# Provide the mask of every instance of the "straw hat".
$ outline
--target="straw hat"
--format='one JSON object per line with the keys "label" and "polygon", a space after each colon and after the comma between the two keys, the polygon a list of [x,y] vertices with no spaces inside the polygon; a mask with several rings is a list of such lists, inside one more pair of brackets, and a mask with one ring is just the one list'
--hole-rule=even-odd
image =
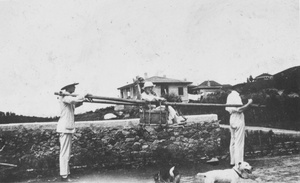
{"label": "straw hat", "polygon": [[147,88],[148,87],[154,87],[155,86],[152,82],[148,81],[147,80],[144,84],[143,89]]}
{"label": "straw hat", "polygon": [[71,86],[74,86],[80,84],[78,83],[73,83],[68,85],[67,85],[61,88],[61,90],[64,90]]}

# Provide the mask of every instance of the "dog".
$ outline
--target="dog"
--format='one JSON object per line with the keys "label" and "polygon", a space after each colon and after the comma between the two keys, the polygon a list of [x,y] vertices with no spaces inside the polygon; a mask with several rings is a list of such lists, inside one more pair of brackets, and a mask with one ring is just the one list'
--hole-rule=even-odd
{"label": "dog", "polygon": [[246,162],[239,162],[238,165],[235,166],[231,169],[219,170],[215,170],[209,171],[205,173],[199,173],[198,172],[197,177],[204,177],[205,183],[213,183],[216,181],[220,182],[224,182],[237,183],[241,178],[243,179],[247,179],[249,174],[251,174],[253,168]]}
{"label": "dog", "polygon": [[179,172],[175,167],[176,166],[174,166],[169,169],[163,169],[161,170],[153,176],[155,183],[180,183],[181,176]]}

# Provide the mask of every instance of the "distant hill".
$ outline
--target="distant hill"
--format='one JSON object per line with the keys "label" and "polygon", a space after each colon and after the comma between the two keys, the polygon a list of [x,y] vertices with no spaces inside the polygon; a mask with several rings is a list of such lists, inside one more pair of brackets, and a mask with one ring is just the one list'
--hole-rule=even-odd
{"label": "distant hill", "polygon": [[286,91],[288,93],[295,92],[293,93],[298,93],[300,90],[300,66],[296,66],[285,70],[274,75],[273,77],[274,83],[274,87],[277,89],[282,89]]}
{"label": "distant hill", "polygon": [[17,123],[37,122],[46,122],[57,121],[58,119],[58,117],[44,117],[28,116],[18,115],[12,112],[4,112],[0,111],[0,124]]}
{"label": "distant hill", "polygon": [[97,109],[95,111],[91,111],[80,114],[75,115],[75,121],[89,121],[102,120],[104,119],[104,115],[108,113],[115,113],[114,108],[115,107],[111,106],[109,107]]}
{"label": "distant hill", "polygon": [[[104,119],[104,115],[108,113],[112,113],[116,115],[118,119],[125,118],[139,118],[138,107],[126,108],[121,115],[115,111],[114,110],[114,106],[110,106],[110,107],[96,109],[95,111],[89,111],[84,113],[78,114],[75,115],[75,121],[89,121],[102,120]],[[28,116],[18,115],[14,113],[10,112],[1,112],[0,110],[0,124],[18,123],[39,122],[49,122],[58,121],[59,117],[60,116],[54,117],[47,117],[49,118],[42,117]]]}
{"label": "distant hill", "polygon": [[285,70],[273,75],[273,79],[267,80],[262,80],[254,82],[244,83],[234,85],[242,89],[243,93],[247,93],[256,92],[265,89],[270,88],[274,88],[280,90],[284,90],[285,93],[299,93],[300,91],[300,66],[296,66]]}

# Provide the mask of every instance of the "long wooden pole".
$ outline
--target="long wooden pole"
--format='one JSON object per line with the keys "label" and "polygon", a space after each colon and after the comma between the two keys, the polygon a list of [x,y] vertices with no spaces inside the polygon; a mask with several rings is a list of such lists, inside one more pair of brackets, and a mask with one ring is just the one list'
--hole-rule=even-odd
{"label": "long wooden pole", "polygon": [[[178,106],[195,106],[212,107],[240,107],[244,105],[236,104],[223,104],[207,103],[184,103],[168,102],[164,102],[165,105]],[[252,107],[266,107],[263,105],[251,104]]]}
{"label": "long wooden pole", "polygon": [[6,166],[17,167],[17,165],[6,163],[0,163],[0,165]]}
{"label": "long wooden pole", "polygon": [[[224,104],[206,103],[185,103],[167,102],[163,102],[164,105],[179,106],[193,106],[212,107],[240,107],[244,105],[236,104]],[[143,105],[148,103],[148,102],[141,100],[126,99],[110,97],[97,96],[91,95],[86,98],[105,100],[107,101],[111,101],[115,103],[118,102],[124,102],[128,105]],[[66,94],[55,92],[55,95],[75,96],[78,96],[75,94]],[[252,104],[251,105],[251,106],[256,107],[266,107],[262,105]],[[101,101],[98,102],[101,103]]]}
{"label": "long wooden pole", "polygon": [[117,104],[122,105],[139,105],[137,104],[126,102],[111,101],[103,100],[94,100],[90,101],[86,100],[83,102],[92,103],[98,103],[102,104],[100,103],[107,104],[116,104],[119,105]]}
{"label": "long wooden pole", "polygon": [[[133,103],[127,102],[118,101],[106,100],[100,100],[96,99],[98,100],[85,100],[82,102],[93,103],[97,103],[112,104],[128,105],[138,105]],[[71,96],[75,97],[79,95],[75,94],[66,94],[57,92],[53,93],[56,95],[63,96]],[[86,97],[89,98],[94,99],[91,97]]]}
{"label": "long wooden pole", "polygon": [[[90,95],[85,98],[88,98],[95,99],[106,100],[111,101],[126,102],[134,104],[145,104],[146,102],[147,101],[138,100],[126,99],[118,98],[110,97],[98,96]],[[71,96],[75,97],[79,95],[75,94],[67,94],[56,92],[53,94],[63,96]]]}

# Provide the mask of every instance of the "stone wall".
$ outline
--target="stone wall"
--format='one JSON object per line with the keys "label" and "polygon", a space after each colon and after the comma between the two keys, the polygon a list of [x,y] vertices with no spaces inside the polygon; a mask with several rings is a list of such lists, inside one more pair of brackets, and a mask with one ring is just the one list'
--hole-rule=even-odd
{"label": "stone wall", "polygon": [[[72,171],[78,169],[86,168],[101,169],[130,168],[137,168],[151,166],[160,166],[168,164],[177,165],[185,165],[202,164],[212,157],[218,157],[221,161],[223,157],[227,157],[230,138],[230,133],[227,125],[220,125],[216,115],[212,114],[208,115],[202,115],[188,116],[188,121],[186,126],[144,126],[139,124],[139,119],[76,122],[77,129],[73,139],[72,152],[72,156],[70,163]],[[0,166],[0,180],[13,177],[17,180],[21,178],[51,174],[58,175],[59,142],[56,130],[56,122],[51,123],[32,123],[4,125],[0,125],[0,149],[3,148],[0,154],[0,162],[16,165],[18,167]],[[256,127],[247,127],[245,146],[245,159],[261,156],[296,154],[300,154],[300,132]]]}
{"label": "stone wall", "polygon": [[[252,158],[267,156],[278,156],[296,154],[300,153],[300,131],[284,130],[271,128],[257,127],[252,127],[246,126],[245,150],[245,159]],[[225,125],[220,125],[221,129],[221,148],[225,154],[228,153],[228,149],[230,142],[230,135],[229,126]]]}
{"label": "stone wall", "polygon": [[[187,116],[189,120],[185,126],[148,126],[140,125],[138,119],[130,120],[121,120],[97,122],[82,122],[76,123],[77,129],[73,137],[72,156],[70,162],[71,168],[84,167],[101,169],[118,168],[137,168],[150,165],[169,164],[185,164],[196,163],[212,157],[220,153],[220,129],[219,122],[216,115],[205,115],[201,116]],[[56,123],[45,123],[45,125],[38,123],[33,124],[2,125],[0,132],[0,148],[4,146],[1,156],[1,162],[18,165],[17,170],[25,172],[49,172],[58,170],[59,146],[58,135],[56,132]]]}

